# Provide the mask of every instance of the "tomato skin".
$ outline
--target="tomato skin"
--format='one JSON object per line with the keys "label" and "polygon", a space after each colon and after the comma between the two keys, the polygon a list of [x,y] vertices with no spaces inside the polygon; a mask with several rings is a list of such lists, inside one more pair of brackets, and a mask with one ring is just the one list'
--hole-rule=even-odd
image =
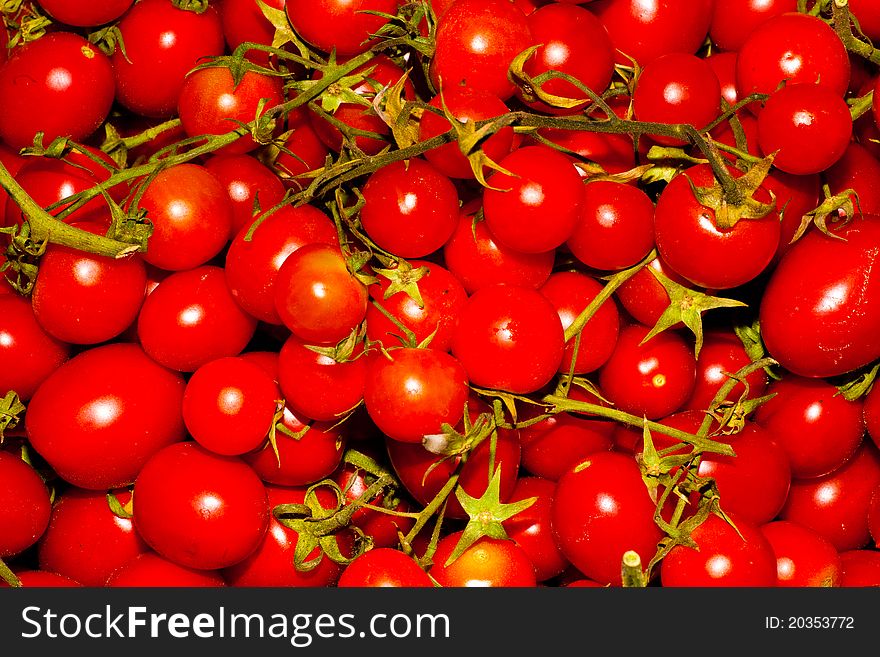
{"label": "tomato skin", "polygon": [[526,394],[538,390],[548,383],[557,372],[564,355],[564,332],[559,316],[551,303],[538,292],[517,286],[495,285],[480,289],[472,295],[462,309],[452,344],[452,353],[463,365],[472,384],[482,387],[500,389],[519,394]]}
{"label": "tomato skin", "polygon": [[231,236],[234,237],[245,224],[249,227],[254,219],[254,208],[257,201],[262,209],[268,209],[280,202],[284,195],[284,186],[274,173],[255,158],[247,155],[233,155],[216,155],[207,160],[204,166],[224,187],[231,202],[232,216]]}
{"label": "tomato skin", "polygon": [[[691,188],[691,183],[697,187],[710,187],[716,184],[710,165],[697,165],[676,176],[660,194],[655,211],[655,233],[658,251],[665,262],[675,271],[696,285],[717,290],[729,289],[751,281],[767,267],[776,252],[780,237],[780,224],[778,212],[774,210],[760,219],[739,221],[733,228],[718,229],[714,210],[699,203]],[[772,201],[766,189],[759,189],[754,198],[764,204]],[[732,167],[727,168],[734,177],[739,177],[742,173]]]}
{"label": "tomato skin", "polygon": [[880,214],[880,162],[862,145],[852,142],[847,147],[842,157],[833,165],[824,172],[823,176],[829,187],[832,194],[839,194],[848,189],[852,189],[857,193],[851,197],[855,202],[857,194],[858,203],[856,210],[866,214]]}
{"label": "tomato skin", "polygon": [[580,216],[583,204],[584,190],[580,177],[570,159],[549,147],[539,145],[521,147],[502,160],[499,165],[514,175],[495,171],[488,179],[490,187],[483,191],[483,207],[487,227],[498,240],[512,249],[525,253],[539,253],[549,251],[563,244],[572,234]]}
{"label": "tomato skin", "polygon": [[227,586],[220,575],[215,571],[196,570],[172,562],[153,552],[146,552],[129,560],[111,573],[106,582],[106,586],[111,587],[140,588],[165,588],[198,587],[212,588]]}
{"label": "tomato skin", "polygon": [[461,531],[449,535],[440,540],[433,558],[434,563],[429,573],[441,586],[453,588],[470,587],[535,587],[537,582],[533,565],[526,553],[512,541],[482,537],[471,546],[449,566],[445,565],[462,535]]}
{"label": "tomato skin", "polygon": [[[880,275],[874,265],[880,240],[880,218],[873,215],[858,215],[846,226],[832,230],[846,241],[826,237],[818,231],[808,233],[786,253],[767,283],[760,307],[760,321],[763,340],[769,353],[786,369],[801,376],[815,378],[839,375],[865,365],[880,356],[880,347],[875,338],[877,328],[880,324],[880,305],[875,290],[880,283]],[[820,261],[823,267],[814,267]]]}
{"label": "tomato skin", "polygon": [[646,257],[654,245],[654,205],[648,196],[637,187],[611,181],[597,181],[586,184],[582,215],[566,245],[575,257],[589,267],[602,270],[618,270],[633,266]]}
{"label": "tomato skin", "polygon": [[661,273],[675,282],[688,288],[696,287],[672,269],[659,257],[651,261],[618,289],[615,294],[622,307],[634,319],[645,326],[654,326],[670,303],[669,295],[665,289],[649,268]]}
{"label": "tomato skin", "polygon": [[880,386],[873,386],[871,390],[864,399],[863,410],[863,420],[869,436],[880,449]]}
{"label": "tomato skin", "polygon": [[[620,320],[616,305],[611,301],[602,304],[596,313],[585,325],[580,333],[580,341],[576,359],[574,355],[575,338],[566,344],[564,357],[559,367],[559,372],[566,373],[572,371],[572,359],[576,360],[573,369],[574,374],[585,374],[599,369],[612,355],[618,336]],[[539,292],[554,305],[560,318],[563,329],[567,329],[603,289],[603,285],[591,277],[577,272],[559,272],[551,275],[547,282],[540,288]]]}
{"label": "tomato skin", "polygon": [[653,519],[655,508],[633,457],[611,452],[600,452],[591,455],[560,478],[552,505],[552,528],[562,554],[587,577],[604,584],[621,585],[621,559],[626,551],[633,550],[639,553],[644,564],[653,557],[662,534]]}
{"label": "tomato skin", "polygon": [[737,67],[737,86],[743,97],[753,93],[771,94],[783,82],[825,85],[832,93],[842,98],[850,82],[850,64],[845,47],[833,29],[820,18],[790,11],[770,19],[753,30],[738,52]]}
{"label": "tomato skin", "polygon": [[184,372],[192,372],[212,360],[227,356],[236,356],[242,352],[255,332],[256,320],[239,308],[227,288],[223,269],[211,266],[203,266],[193,269],[174,273],[161,282],[144,302],[138,321],[138,334],[143,348],[154,360],[168,368]]}
{"label": "tomato skin", "polygon": [[[276,433],[277,458],[271,444],[258,451],[245,454],[241,457],[258,475],[265,483],[280,486],[308,486],[331,475],[340,464],[348,438],[346,426],[334,427],[334,423],[312,423],[302,437],[297,440],[286,435],[280,431]],[[283,423],[287,428],[295,433],[302,430],[305,426],[286,408]]]}
{"label": "tomato skin", "polygon": [[[298,571],[294,565],[294,552],[299,536],[296,531],[285,527],[277,520],[271,510],[282,504],[304,504],[307,488],[286,488],[266,486],[269,503],[269,527],[256,550],[242,561],[223,570],[223,576],[231,587],[324,587],[334,585],[340,577],[341,567],[325,556],[316,568],[308,572]],[[335,497],[327,488],[320,488],[314,491],[321,506],[330,509],[335,507]],[[319,553],[317,547],[306,559],[315,559]],[[340,535],[340,547],[344,547],[344,535]]]}
{"label": "tomato skin", "polygon": [[339,247],[316,243],[302,246],[287,258],[279,269],[274,288],[275,308],[284,324],[296,335],[309,344],[335,344],[348,336],[353,329],[363,321],[367,308],[368,294],[365,286],[351,275]]}
{"label": "tomato skin", "polygon": [[777,586],[786,587],[833,587],[840,586],[841,576],[841,561],[836,549],[826,540],[814,532],[795,523],[784,521],[774,521],[759,528],[773,548],[777,564]]}
{"label": "tomato skin", "polygon": [[431,81],[436,89],[458,86],[463,83],[469,87],[486,91],[506,100],[513,96],[516,87],[507,79],[508,68],[515,57],[532,45],[532,37],[526,17],[518,7],[505,0],[459,0],[446,10],[437,24],[435,39],[435,51],[430,70]]}
{"label": "tomato skin", "polygon": [[30,403],[25,423],[28,437],[33,447],[63,479],[81,488],[92,490],[104,490],[123,486],[132,482],[145,462],[157,451],[184,438],[184,428],[180,410],[185,385],[181,377],[150,360],[138,346],[130,344],[111,344],[92,348],[77,355],[56,371],[39,388]]}
{"label": "tomato skin", "polygon": [[714,5],[713,0],[658,0],[648,3],[638,0],[601,0],[590,3],[590,11],[596,14],[605,26],[616,49],[616,60],[617,64],[632,65],[630,57],[635,59],[643,67],[658,57],[670,53],[695,53],[704,41],[709,29]]}
{"label": "tomato skin", "polygon": [[219,15],[214,7],[210,6],[202,14],[178,9],[166,0],[141,0],[126,14],[118,25],[126,47],[125,55],[118,47],[112,57],[113,70],[116,81],[116,94],[118,102],[135,113],[152,118],[168,118],[174,113],[188,72],[199,63],[200,58],[222,55],[224,48],[224,39]]}
{"label": "tomato skin", "polygon": [[225,274],[228,287],[237,303],[253,317],[271,324],[282,324],[281,318],[275,308],[275,283],[279,270],[288,256],[303,246],[314,243],[338,245],[338,236],[332,221],[320,211],[308,204],[299,207],[285,206],[264,218],[248,240],[249,225],[241,227],[229,246],[226,258]]}
{"label": "tomato skin", "polygon": [[71,347],[47,333],[38,323],[31,303],[15,294],[0,295],[0,358],[4,365],[0,370],[0,391],[4,395],[9,391],[15,391],[22,401],[28,402],[42,383],[68,359]]}
{"label": "tomato skin", "polygon": [[789,174],[779,170],[772,170],[764,182],[764,187],[775,195],[777,200],[777,208],[785,208],[781,212],[781,233],[776,255],[774,260],[778,261],[792,246],[791,241],[799,228],[803,215],[817,207],[820,201],[821,180],[818,174],[801,176]]}
{"label": "tomato skin", "polygon": [[140,472],[135,483],[134,521],[138,533],[157,552],[177,564],[202,570],[215,570],[240,562],[256,549],[267,530],[271,513],[265,487],[255,473],[238,458],[217,456],[194,443],[179,443],[165,448],[153,455]]}
{"label": "tomato skin", "polygon": [[[103,586],[113,572],[130,560],[150,549],[135,531],[133,520],[116,516],[109,508],[106,492],[70,488],[55,501],[49,526],[38,545],[38,556],[41,569],[65,575],[87,586]],[[112,491],[122,504],[127,504],[131,497],[127,490]]]}
{"label": "tomato skin", "polygon": [[796,0],[716,0],[712,21],[709,32],[710,36],[715,44],[724,51],[737,51],[742,47],[752,32],[770,19],[787,12],[795,12],[797,8]]}
{"label": "tomato skin", "polygon": [[99,50],[79,35],[67,32],[56,32],[29,43],[16,52],[0,70],[0,104],[3,108],[0,118],[0,139],[15,150],[32,145],[37,132],[44,132],[43,144],[47,146],[57,137],[69,137],[77,142],[84,141],[97,129],[107,116],[113,101],[114,85],[110,60]]}
{"label": "tomato skin", "polygon": [[551,514],[553,499],[557,487],[553,481],[536,477],[524,477],[518,479],[510,503],[532,498],[537,498],[531,506],[503,523],[509,537],[527,553],[535,568],[536,578],[539,582],[547,580],[560,574],[569,566],[568,560],[563,556],[554,539],[551,526]]}
{"label": "tomato skin", "polygon": [[112,22],[124,14],[133,5],[133,0],[103,0],[87,3],[83,3],[70,0],[39,0],[39,5],[53,18],[65,24],[80,27],[93,27]]}
{"label": "tomato skin", "polygon": [[691,395],[695,385],[696,365],[692,350],[680,335],[670,331],[660,333],[641,346],[640,342],[648,335],[649,329],[638,325],[631,325],[621,329],[616,347],[610,358],[599,372],[599,385],[605,395],[623,411],[652,419],[656,419],[669,415],[682,407]]}
{"label": "tomato skin", "polygon": [[259,367],[240,358],[229,357],[215,360],[203,365],[196,370],[188,381],[183,400],[182,414],[189,433],[203,447],[216,454],[234,456],[255,450],[262,446],[274,421],[278,396],[275,381]]}
{"label": "tomato skin", "polygon": [[[217,7],[221,21],[224,36],[230,50],[234,51],[241,44],[247,42],[271,46],[275,33],[275,28],[263,14],[259,5],[255,0],[223,0]],[[270,64],[271,58],[269,54],[263,51],[249,49],[246,58],[264,67]],[[274,10],[284,10],[287,0],[267,0],[264,4]]]}
{"label": "tomato skin", "polygon": [[[745,350],[742,341],[732,332],[715,330],[705,332],[703,346],[697,361],[697,370],[696,385],[692,394],[685,406],[686,409],[708,410],[711,403],[720,389],[730,379],[725,374],[734,374],[752,362]],[[764,396],[768,381],[767,374],[762,368],[745,377],[749,387],[748,397],[752,399]],[[744,386],[738,382],[726,399],[737,400],[745,391]]]}
{"label": "tomato skin", "polygon": [[[415,523],[414,518],[400,517],[363,507],[354,512],[350,526],[358,528],[373,540],[374,548],[396,548],[399,544],[398,531],[405,535],[411,530]],[[334,475],[333,479],[343,492],[346,504],[350,504],[364,496],[374,478],[362,470],[344,462]],[[405,513],[414,510],[406,498],[396,492],[394,497],[399,499],[393,506],[380,494],[371,500],[367,500],[371,505],[389,508],[395,511]],[[358,449],[362,448],[362,444],[358,444]]]}
{"label": "tomato skin", "polygon": [[364,390],[364,402],[368,413],[379,429],[392,439],[420,444],[426,435],[440,434],[443,422],[453,426],[461,420],[469,392],[467,374],[462,364],[450,355],[435,350],[411,348],[389,350],[387,358],[382,355],[373,356],[367,368]]}
{"label": "tomato skin", "polygon": [[848,550],[840,553],[842,569],[841,587],[875,587],[880,586],[880,553],[873,550]]}
{"label": "tomato skin", "polygon": [[[135,320],[144,300],[147,280],[144,262],[138,254],[124,259],[93,255],[76,249],[52,244],[48,246],[41,260],[39,274],[33,291],[32,300],[35,316],[42,327],[58,340],[75,344],[95,344],[109,340],[121,334]],[[79,228],[95,234],[104,234],[103,227],[93,224],[76,224]]]}
{"label": "tomato skin", "polygon": [[387,548],[379,548],[370,550],[356,558],[342,573],[338,582],[339,588],[360,587],[394,587],[403,588],[430,587],[434,586],[430,577],[416,564],[414,560],[398,550]]}
{"label": "tomato skin", "polygon": [[663,587],[774,587],[777,581],[777,565],[772,546],[757,527],[747,521],[730,516],[737,529],[716,515],[710,515],[690,536],[700,546],[699,550],[678,545],[661,561],[660,576]]}
{"label": "tomato skin", "polygon": [[10,452],[0,451],[0,499],[4,500],[0,508],[0,558],[16,555],[36,543],[46,530],[52,509],[48,491],[43,481],[33,468],[16,455]]}
{"label": "tomato skin", "polygon": [[301,174],[319,169],[323,166],[327,156],[331,152],[308,121],[308,114],[302,124],[295,127],[284,143],[285,151],[281,152],[275,162],[275,168],[285,187],[301,190],[308,186],[312,179],[304,177]]}
{"label": "tomato skin", "polygon": [[504,245],[494,237],[484,221],[474,224],[472,215],[461,213],[457,227],[443,249],[444,261],[447,267],[460,281],[468,293],[472,294],[484,287],[502,283],[536,289],[546,282],[551,273],[554,262],[554,254],[551,250],[543,253],[522,253]]}
{"label": "tomato skin", "polygon": [[397,162],[381,168],[371,175],[363,189],[364,203],[360,215],[363,229],[378,247],[404,258],[420,258],[436,251],[444,245],[455,229],[458,219],[458,195],[451,181],[425,160],[414,158],[404,162]]}
{"label": "tomato skin", "polygon": [[832,91],[819,85],[790,83],[771,95],[758,117],[758,137],[761,150],[765,153],[777,153],[772,164],[783,171],[797,175],[807,175],[823,171],[841,159],[849,144],[852,130],[852,119],[847,105],[843,98]]}
{"label": "tomato skin", "polygon": [[799,523],[815,531],[831,542],[838,551],[858,549],[867,545],[870,540],[868,520],[868,510],[874,490],[880,482],[880,455],[873,444],[865,443],[849,461],[832,473],[819,478],[793,481],[787,502],[780,515],[781,519]]}
{"label": "tomato skin", "polygon": [[361,12],[374,11],[394,15],[397,10],[397,0],[287,0],[285,7],[287,15],[296,32],[307,42],[328,53],[334,49],[337,55],[343,57],[357,54],[368,48],[373,42],[368,38],[386,23],[386,19]]}
{"label": "tomato skin", "polygon": [[[178,102],[178,113],[186,134],[191,137],[203,135],[217,135],[224,134],[239,127],[238,121],[245,123],[251,122],[257,117],[260,101],[266,101],[261,113],[284,103],[283,84],[280,78],[247,70],[237,86],[229,68],[221,66],[200,69],[188,75],[182,87]],[[217,151],[224,154],[242,154],[256,149],[259,145],[251,136],[247,135]]]}
{"label": "tomato skin", "polygon": [[826,475],[840,468],[854,455],[861,444],[865,429],[862,413],[863,405],[862,401],[847,401],[833,385],[823,380],[804,378],[789,374],[780,381],[773,382],[766,391],[776,396],[760,406],[755,417],[756,422],[773,432],[776,440],[787,453],[794,478],[805,479]]}

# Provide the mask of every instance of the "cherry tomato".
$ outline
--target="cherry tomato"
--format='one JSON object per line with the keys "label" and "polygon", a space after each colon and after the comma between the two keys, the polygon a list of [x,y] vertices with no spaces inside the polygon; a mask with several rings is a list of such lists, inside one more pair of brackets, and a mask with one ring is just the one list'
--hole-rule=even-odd
{"label": "cherry tomato", "polygon": [[564,332],[559,316],[550,301],[536,291],[512,285],[494,285],[480,289],[472,295],[462,309],[452,344],[452,353],[463,365],[472,384],[482,387],[500,389],[519,394],[526,394],[538,390],[548,383],[558,371],[564,355]]}
{"label": "cherry tomato", "polygon": [[[284,141],[283,148],[274,163],[274,169],[286,187],[300,190],[309,185],[312,179],[302,175],[322,168],[330,151],[310,123],[308,109],[301,107],[288,114],[288,129],[290,133]],[[293,120],[299,114],[299,119]]]}
{"label": "cherry tomato", "polygon": [[693,284],[674,271],[659,257],[654,259],[621,286],[616,292],[616,296],[627,313],[640,323],[652,327],[659,319],[671,302],[668,293],[655,275],[649,271],[649,267],[677,283],[687,288],[693,288]]}
{"label": "cherry tomato", "polygon": [[552,505],[552,527],[559,547],[565,557],[584,575],[600,583],[621,584],[621,561],[625,552],[632,549],[639,554],[644,564],[654,556],[662,534],[653,520],[655,508],[634,458],[618,453],[600,452],[591,455],[560,478]]}
{"label": "cherry tomato", "polygon": [[262,209],[268,209],[280,202],[284,195],[284,187],[279,178],[267,167],[250,155],[216,155],[207,160],[204,166],[225,188],[232,205],[232,229],[230,234],[233,238],[245,225],[250,226],[254,219],[254,212],[257,205]]}
{"label": "cherry tomato", "polygon": [[79,487],[91,490],[105,490],[130,484],[148,459],[157,451],[184,438],[184,428],[180,410],[185,386],[181,377],[152,361],[138,346],[130,344],[109,344],[84,351],[60,367],[40,387],[29,404],[25,425],[31,445],[63,479]]}
{"label": "cherry tomato", "polygon": [[863,410],[863,415],[864,425],[869,435],[880,448],[880,386],[875,385],[864,399]]}
{"label": "cherry tomato", "polygon": [[133,0],[99,0],[87,3],[83,3],[72,0],[39,0],[39,5],[53,18],[65,24],[80,27],[93,27],[112,22],[124,14],[133,5]]}
{"label": "cherry tomato", "polygon": [[[587,162],[594,162],[603,168],[607,173],[614,174],[630,170],[635,166],[635,158],[632,138],[624,134],[602,133],[572,130],[565,130],[550,128],[542,128],[537,132],[540,136],[549,141],[577,154],[579,158]],[[614,98],[608,101],[613,102]]]}
{"label": "cherry tomato", "polygon": [[800,226],[803,216],[817,207],[820,201],[820,191],[821,187],[819,174],[802,176],[789,174],[774,168],[764,181],[764,187],[775,195],[777,206],[780,210],[781,222],[781,234],[775,258],[776,262],[792,245],[792,240]]}
{"label": "cherry tomato", "polygon": [[776,521],[764,525],[759,528],[773,548],[777,566],[777,586],[786,587],[831,587],[840,586],[841,576],[841,562],[836,549],[826,540],[816,533],[796,523],[785,521]]}
{"label": "cherry tomato", "polygon": [[510,499],[510,503],[532,498],[537,498],[531,506],[504,522],[505,529],[509,537],[527,553],[535,568],[537,581],[545,581],[562,573],[569,564],[556,545],[551,526],[551,510],[557,484],[553,481],[536,477],[524,477],[517,480],[517,484]]}
{"label": "cherry tomato", "polygon": [[751,34],[760,26],[772,18],[784,13],[797,11],[797,0],[716,0],[713,16],[709,31],[711,39],[720,49],[728,51],[736,51],[740,49]]}
{"label": "cherry tomato", "polygon": [[360,587],[398,587],[403,588],[430,587],[434,586],[430,577],[416,564],[414,560],[398,550],[387,548],[380,548],[370,550],[359,556],[348,565],[342,573],[338,582],[339,588]]}
{"label": "cherry tomato", "polygon": [[[87,586],[103,586],[113,571],[149,549],[134,529],[133,519],[116,516],[110,509],[106,491],[88,491],[72,488],[65,491],[55,502],[48,528],[39,543],[38,554],[40,568],[67,576]],[[118,490],[112,492],[121,504],[128,504],[132,496],[128,490]]]}
{"label": "cherry tomato", "polygon": [[366,12],[378,12],[394,15],[398,9],[396,0],[288,0],[285,4],[287,15],[296,32],[307,42],[326,52],[335,51],[338,56],[354,55],[368,49],[373,42],[370,38],[388,21],[384,18]]}
{"label": "cherry tomato", "polygon": [[3,363],[0,373],[0,396],[14,390],[22,401],[29,401],[42,383],[68,359],[70,350],[68,345],[54,338],[43,329],[37,321],[31,303],[24,299],[12,294],[0,296],[0,359]]}
{"label": "cherry tomato", "polygon": [[[221,21],[224,36],[230,50],[234,51],[238,46],[245,42],[271,46],[275,35],[275,28],[265,16],[259,3],[255,0],[223,0],[217,7]],[[262,66],[268,66],[270,62],[270,55],[264,51],[256,50],[249,50],[246,55],[248,59]],[[263,3],[273,10],[284,10],[287,0],[268,0]]]}
{"label": "cherry tomato", "polygon": [[461,531],[448,535],[439,541],[433,559],[434,563],[428,574],[442,586],[455,588],[468,587],[536,587],[535,570],[526,552],[512,541],[483,537],[471,545],[451,564],[446,564],[462,535]]}
{"label": "cherry tomato", "polygon": [[215,571],[198,570],[185,567],[168,560],[153,552],[147,552],[134,557],[112,572],[106,583],[107,587],[146,588],[165,588],[198,587],[213,588],[222,587],[226,585],[220,574]]}
{"label": "cherry tomato", "polygon": [[880,553],[872,550],[850,550],[839,553],[842,569],[841,587],[873,587],[880,586]]}
{"label": "cherry tomato", "polygon": [[872,40],[880,39],[880,8],[869,0],[850,0],[849,5],[851,13],[858,19],[860,30]]}
{"label": "cherry tomato", "polygon": [[34,469],[14,453],[0,451],[0,499],[4,500],[0,508],[0,557],[6,557],[18,554],[33,545],[45,532],[49,522],[52,507],[46,485]]}
{"label": "cherry tomato", "polygon": [[57,137],[68,137],[76,141],[85,141],[100,125],[109,113],[114,98],[114,86],[112,68],[106,55],[79,35],[67,32],[56,32],[29,43],[16,52],[0,70],[0,104],[3,108],[0,118],[0,139],[17,150],[32,145],[37,132],[43,132],[43,143],[46,147]]}
{"label": "cherry tomato", "polygon": [[[331,475],[340,464],[348,438],[348,427],[344,424],[338,427],[333,423],[312,423],[299,438],[290,437],[280,430],[276,432],[277,456],[271,444],[266,445],[263,449],[243,455],[242,459],[249,464],[264,482],[281,486],[308,486]],[[288,430],[295,434],[304,431],[305,425],[285,408],[282,423]]]}
{"label": "cherry tomato", "polygon": [[853,189],[855,194],[850,196],[854,203],[857,198],[856,212],[867,214],[880,214],[880,163],[870,151],[858,143],[851,142],[847,147],[842,157],[824,172],[824,178],[827,183],[832,194],[839,194],[848,189]]}
{"label": "cherry tomato", "polygon": [[256,330],[256,320],[239,308],[227,287],[223,269],[211,266],[204,266],[175,273],[163,280],[147,298],[142,308],[138,322],[138,334],[143,348],[154,360],[168,368],[192,373],[201,366],[218,358],[241,354]]}
{"label": "cherry tomato", "polygon": [[[711,403],[722,386],[729,381],[729,375],[736,374],[739,370],[752,362],[741,340],[732,332],[715,330],[706,332],[704,342],[697,361],[696,387],[684,407],[689,409],[708,410]],[[755,399],[764,396],[768,377],[762,368],[746,376],[749,399]],[[738,382],[726,399],[731,400],[738,400],[746,389]]]}

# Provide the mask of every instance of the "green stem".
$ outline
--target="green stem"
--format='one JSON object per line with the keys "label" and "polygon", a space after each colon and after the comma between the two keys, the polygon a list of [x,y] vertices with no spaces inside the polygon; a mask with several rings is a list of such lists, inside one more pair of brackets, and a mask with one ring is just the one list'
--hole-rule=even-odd
{"label": "green stem", "polygon": [[640,555],[636,551],[629,550],[623,554],[621,571],[622,575],[622,583],[624,588],[644,588],[646,584],[644,573],[642,569],[642,564]]}
{"label": "green stem", "polygon": [[853,121],[855,121],[872,109],[873,103],[873,89],[865,95],[850,101],[850,111]]}
{"label": "green stem", "polygon": [[831,4],[832,10],[832,23],[836,32],[848,51],[858,55],[875,64],[880,64],[880,50],[856,37],[853,32],[853,28],[848,0],[832,0]]}
{"label": "green stem", "polygon": [[13,588],[17,588],[21,587],[21,583],[19,579],[4,562],[1,558],[0,561],[0,578]]}
{"label": "green stem", "polygon": [[164,122],[150,128],[138,134],[127,137],[121,139],[121,143],[128,149],[135,148],[144,144],[148,143],[165,132],[173,130],[177,128],[181,125],[181,121],[178,117]]}
{"label": "green stem", "polygon": [[441,507],[457,485],[460,474],[460,470],[464,463],[463,459],[457,471],[453,474],[443,487],[431,501],[422,511],[413,527],[405,538],[405,543],[410,543],[415,539],[431,518]]}

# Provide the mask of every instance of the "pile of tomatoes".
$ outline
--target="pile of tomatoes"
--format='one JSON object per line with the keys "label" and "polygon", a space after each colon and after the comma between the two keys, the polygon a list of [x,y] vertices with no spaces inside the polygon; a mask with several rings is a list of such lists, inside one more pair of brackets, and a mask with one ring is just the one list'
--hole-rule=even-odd
{"label": "pile of tomatoes", "polygon": [[874,102],[880,61],[880,4],[867,0],[128,0],[4,2],[0,78],[0,586],[880,586],[880,340],[880,101]]}

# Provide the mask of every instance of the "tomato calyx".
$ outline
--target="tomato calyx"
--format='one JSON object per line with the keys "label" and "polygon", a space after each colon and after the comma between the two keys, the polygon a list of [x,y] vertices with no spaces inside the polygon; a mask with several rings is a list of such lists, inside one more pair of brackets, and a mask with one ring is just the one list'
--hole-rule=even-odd
{"label": "tomato calyx", "polygon": [[53,23],[50,18],[40,13],[36,4],[30,2],[24,3],[20,0],[15,0],[3,4],[3,29],[9,28],[10,36],[6,48],[11,49],[35,41],[45,35],[46,31]]}
{"label": "tomato calyx", "polygon": [[125,503],[122,502],[114,491],[108,492],[106,497],[109,509],[117,518],[124,519],[129,519],[133,518],[133,504],[134,498],[133,489],[129,489],[129,500]]}
{"label": "tomato calyx", "polygon": [[[11,239],[6,251],[6,260],[0,267],[0,272],[13,289],[23,296],[27,296],[33,291],[39,269],[39,262],[48,245],[47,240],[34,240],[31,236],[31,228],[29,223],[25,222],[20,226],[13,226],[5,228],[0,228],[0,234],[7,234]],[[14,280],[6,275],[7,270],[15,274]]]}
{"label": "tomato calyx", "polygon": [[733,228],[741,219],[754,220],[764,218],[776,208],[776,196],[769,190],[770,203],[763,203],[754,198],[754,194],[758,191],[771,169],[775,155],[771,154],[753,166],[742,176],[731,181],[736,190],[735,198],[732,198],[721,181],[709,187],[697,187],[689,177],[684,173],[694,195],[700,204],[713,210],[717,227],[723,230]]}
{"label": "tomato calyx", "polygon": [[197,14],[203,14],[209,7],[209,0],[172,0],[172,4],[177,8],[186,11],[190,11]]}
{"label": "tomato calyx", "polygon": [[364,348],[366,332],[366,325],[363,323],[357,327],[345,338],[335,345],[327,347],[325,346],[305,345],[305,348],[313,352],[332,359],[338,363],[343,363],[352,361],[364,356],[368,351]]}
{"label": "tomato calyx", "polygon": [[4,440],[4,431],[8,429],[14,429],[19,423],[26,408],[20,399],[17,393],[13,391],[8,391],[0,401],[0,445],[2,445]]}
{"label": "tomato calyx", "polygon": [[94,45],[103,53],[108,56],[112,56],[118,47],[126,61],[131,62],[126,52],[123,36],[117,25],[108,25],[88,34],[87,39],[90,43]]}
{"label": "tomato calyx", "polygon": [[836,382],[836,385],[842,397],[849,401],[854,401],[867,395],[873,387],[875,381],[880,370],[880,361],[878,361],[844,376],[844,380]]}
{"label": "tomato calyx", "polygon": [[[552,69],[533,77],[524,70],[526,64],[544,44],[536,44],[523,51],[512,60],[508,72],[508,79],[520,89],[523,100],[527,103],[532,103],[540,101],[554,108],[571,109],[583,107],[591,101],[605,105],[596,93],[576,78],[562,71]],[[551,94],[543,89],[543,85],[553,79],[561,79],[573,85],[588,97],[576,99]]]}
{"label": "tomato calyx", "polygon": [[405,89],[409,74],[408,69],[399,80],[392,85],[382,88],[373,99],[372,106],[375,112],[390,129],[395,142],[399,148],[404,149],[418,143],[420,129],[418,119],[424,111],[418,105],[405,99]]}
{"label": "tomato calyx", "polygon": [[[825,186],[826,197],[815,209],[803,215],[801,222],[790,242],[792,244],[801,239],[811,225],[815,225],[823,234],[833,239],[844,241],[845,239],[833,231],[834,228],[840,229],[850,222],[859,211],[859,199],[856,190],[849,188],[837,194],[831,195]],[[829,227],[828,223],[829,219],[833,225]]]}

